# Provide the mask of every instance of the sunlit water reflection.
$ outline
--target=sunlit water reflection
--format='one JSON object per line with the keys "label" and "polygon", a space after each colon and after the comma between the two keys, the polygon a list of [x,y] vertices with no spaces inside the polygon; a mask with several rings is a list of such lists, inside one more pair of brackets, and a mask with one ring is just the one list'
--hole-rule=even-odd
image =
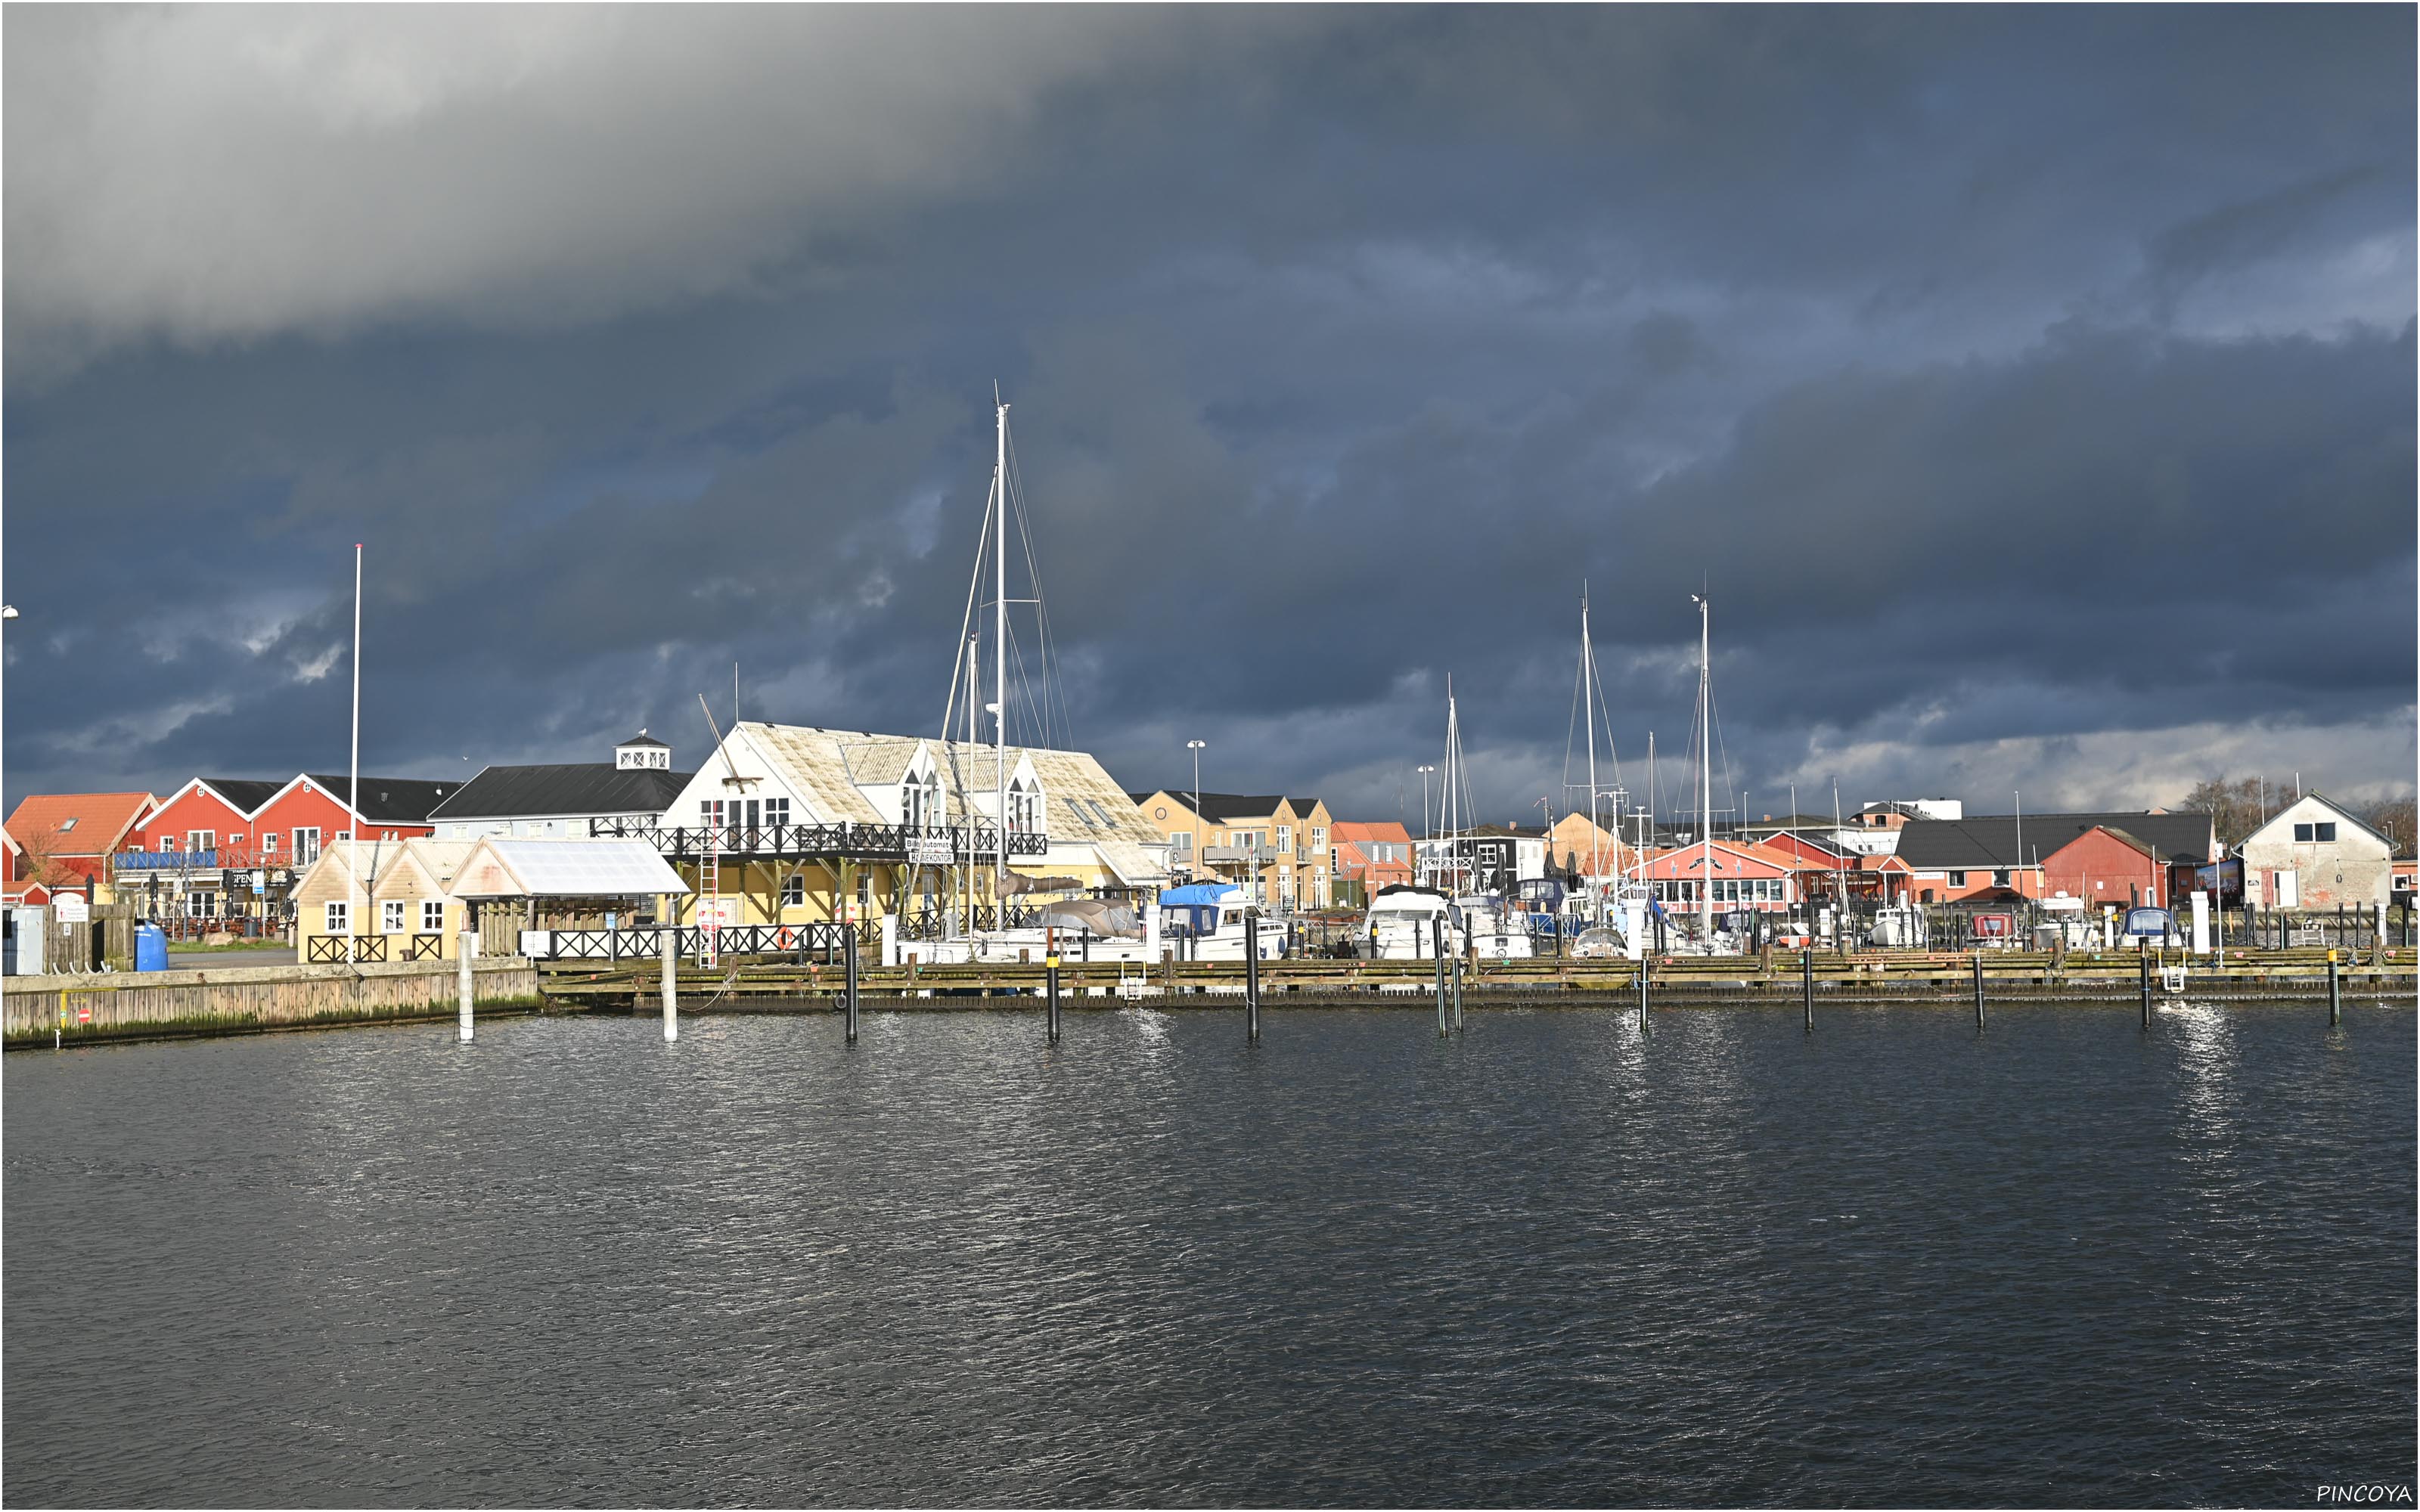
{"label": "sunlit water reflection", "polygon": [[699,1019],[667,1047],[649,1020],[499,1021],[461,1048],[446,1026],[8,1057],[6,1067],[6,1497],[23,1504],[761,1503],[948,1504],[2305,1503],[2315,1483],[2413,1476],[2414,1063],[2412,1012],[2357,1006],[2332,1035],[2322,1008],[2176,1004],[2144,1035],[2125,1010],[2008,1006],[1981,1035],[1958,1012],[1837,1009],[1803,1035],[1795,1007],[1661,1012],[1645,1040],[1626,1012],[1481,1012],[1446,1042],[1422,1010],[1272,1013],[1254,1050],[1235,1011],[1073,1012],[1055,1049],[1034,1015],[871,1015],[853,1053],[830,1019]]}

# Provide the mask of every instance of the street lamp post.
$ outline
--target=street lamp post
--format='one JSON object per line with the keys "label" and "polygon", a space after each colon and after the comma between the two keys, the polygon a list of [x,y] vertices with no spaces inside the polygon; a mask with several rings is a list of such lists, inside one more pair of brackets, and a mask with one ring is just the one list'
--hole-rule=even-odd
{"label": "street lamp post", "polygon": [[1195,738],[1187,744],[1193,755],[1194,770],[1193,792],[1193,861],[1196,868],[1206,868],[1206,858],[1203,854],[1201,837],[1201,806],[1200,752],[1207,744],[1203,741]]}

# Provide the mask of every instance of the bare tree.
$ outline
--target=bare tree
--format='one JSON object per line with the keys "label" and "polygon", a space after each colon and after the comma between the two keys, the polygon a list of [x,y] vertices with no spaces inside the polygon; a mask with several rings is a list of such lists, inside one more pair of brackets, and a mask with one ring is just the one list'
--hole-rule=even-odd
{"label": "bare tree", "polygon": [[2211,813],[2221,844],[2230,847],[2240,844],[2263,820],[2263,783],[2257,777],[2230,779],[2222,773],[2198,782],[2178,806],[2183,810]]}
{"label": "bare tree", "polygon": [[61,832],[54,826],[47,826],[16,837],[23,855],[21,869],[24,880],[54,892],[80,886],[84,879],[61,858],[67,843]]}
{"label": "bare tree", "polygon": [[2362,817],[2373,827],[2387,835],[2393,842],[2396,856],[2406,856],[2413,854],[2415,839],[2420,839],[2420,820],[2415,820],[2415,799],[2407,795],[2375,802]]}

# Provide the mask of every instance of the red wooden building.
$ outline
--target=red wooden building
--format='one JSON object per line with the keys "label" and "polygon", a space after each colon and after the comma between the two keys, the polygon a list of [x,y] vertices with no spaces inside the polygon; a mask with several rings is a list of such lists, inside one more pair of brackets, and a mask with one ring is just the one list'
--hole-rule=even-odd
{"label": "red wooden building", "polygon": [[[115,862],[121,895],[146,900],[158,914],[208,919],[268,915],[284,890],[326,847],[356,827],[347,777],[302,773],[285,782],[196,778],[159,806],[132,833]],[[451,781],[365,777],[359,829],[365,846],[432,834],[429,813],[462,784]]]}
{"label": "red wooden building", "polygon": [[85,891],[88,883],[97,896],[105,897],[110,879],[110,859],[157,801],[147,792],[66,795],[34,795],[23,799],[5,824],[9,844],[5,897],[9,903],[46,903],[55,889]]}
{"label": "red wooden building", "polygon": [[2083,899],[2090,909],[2104,905],[2130,906],[2138,902],[2152,906],[2167,906],[2167,868],[2149,844],[2120,827],[2095,825],[2045,857],[2040,866],[2044,886],[2054,894],[2060,892]]}

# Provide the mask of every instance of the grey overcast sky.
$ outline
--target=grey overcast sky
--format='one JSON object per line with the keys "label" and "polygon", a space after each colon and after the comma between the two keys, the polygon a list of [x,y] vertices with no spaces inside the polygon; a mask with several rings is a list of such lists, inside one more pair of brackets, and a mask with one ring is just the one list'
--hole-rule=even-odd
{"label": "grey overcast sky", "polygon": [[593,760],[644,723],[693,764],[709,743],[696,693],[766,718],[910,733],[938,731],[991,457],[991,384],[1007,393],[1075,736],[1132,788],[1190,780],[1185,741],[1206,739],[1205,786],[1324,795],[1347,817],[1413,817],[1452,674],[1482,818],[1522,820],[1562,793],[1584,579],[1624,776],[1639,788],[1650,731],[1675,787],[1694,702],[1697,589],[1712,596],[1721,785],[1759,810],[1946,794],[1981,810],[2165,802],[2221,768],[2368,798],[2411,789],[2414,767],[2414,10],[2407,6],[1857,8],[14,8],[5,20],[5,549],[7,798],[344,765],[352,542],[367,542],[363,763],[389,775],[463,776],[489,762]]}

